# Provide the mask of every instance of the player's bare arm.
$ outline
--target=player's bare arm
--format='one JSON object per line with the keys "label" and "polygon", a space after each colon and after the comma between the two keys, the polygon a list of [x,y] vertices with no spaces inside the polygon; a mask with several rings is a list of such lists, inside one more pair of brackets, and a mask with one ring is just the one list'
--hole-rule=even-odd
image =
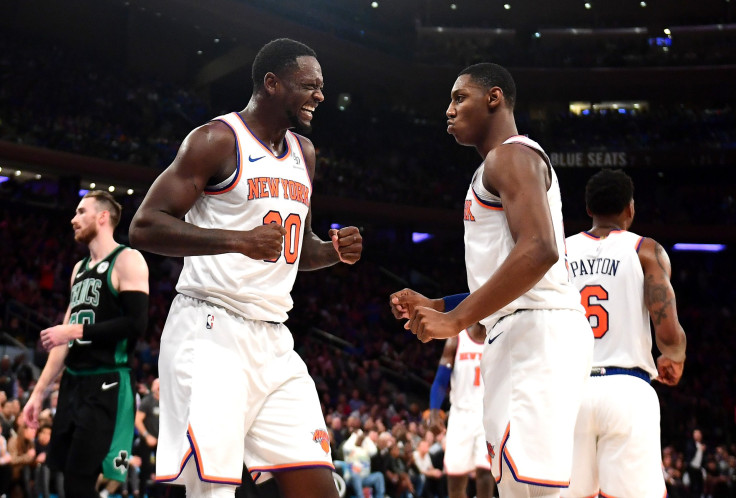
{"label": "player's bare arm", "polygon": [[[60,347],[55,347],[51,349],[45,365],[23,410],[27,423],[33,427],[38,427],[38,416],[42,409],[42,404],[47,394],[48,389],[52,382],[57,378],[64,368],[65,360],[69,349],[65,344]],[[71,275],[70,285],[73,284],[74,277],[79,270],[81,264],[81,260],[73,268]],[[68,306],[61,326],[68,326],[71,310]],[[41,333],[48,331],[48,328]],[[43,336],[41,339],[43,345]]]}
{"label": "player's bare arm", "polygon": [[[446,340],[443,349],[442,355],[439,361],[439,368],[445,367],[451,371],[454,366],[455,357],[458,345],[458,337],[451,337]],[[437,435],[445,431],[445,425],[440,413],[440,408],[432,408],[429,413],[428,426],[431,431]]]}
{"label": "player's bare arm", "polygon": [[[302,252],[300,259],[299,270],[306,271],[318,269],[333,265],[339,262],[353,264],[360,259],[362,251],[362,237],[358,228],[353,226],[329,230],[330,241],[324,241],[313,232],[311,224],[312,213],[311,205],[305,222]],[[312,142],[303,136],[297,135],[306,161],[310,178],[314,178],[316,166],[315,151]]]}
{"label": "player's bare arm", "polygon": [[654,326],[656,343],[658,348],[662,354],[657,361],[659,376],[656,380],[669,385],[675,385],[679,382],[683,371],[686,351],[686,337],[683,329],[678,320],[675,295],[670,281],[671,273],[671,267],[669,258],[663,247],[652,239],[647,238],[642,241],[639,251],[639,257],[644,273],[644,300]]}
{"label": "player's bare arm", "polygon": [[446,338],[456,335],[462,330],[490,315],[531,289],[559,258],[547,195],[550,182],[549,170],[545,162],[537,153],[522,145],[510,144],[494,148],[485,159],[483,181],[487,189],[498,194],[501,200],[515,246],[490,279],[449,313],[441,314],[426,308],[417,308],[408,325],[423,343],[435,338]]}
{"label": "player's bare arm", "polygon": [[224,180],[236,169],[236,145],[233,133],[224,123],[213,121],[195,129],[184,140],[173,162],[154,182],[133,218],[129,232],[131,244],[137,248],[162,255],[175,257],[230,253],[241,253],[254,259],[273,259],[281,254],[285,229],[277,224],[262,225],[248,231],[203,228],[187,223],[182,219],[202,194],[208,183]]}

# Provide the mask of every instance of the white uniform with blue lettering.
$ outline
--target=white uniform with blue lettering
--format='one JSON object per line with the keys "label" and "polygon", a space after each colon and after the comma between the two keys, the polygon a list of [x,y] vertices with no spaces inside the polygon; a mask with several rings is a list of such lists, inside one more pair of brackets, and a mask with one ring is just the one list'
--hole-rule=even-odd
{"label": "white uniform with blue lettering", "polygon": [[267,223],[279,223],[287,230],[281,256],[274,261],[255,260],[239,253],[186,257],[162,338],[159,366],[161,390],[160,432],[157,451],[157,480],[181,483],[180,473],[189,459],[193,457],[201,481],[240,484],[243,460],[255,477],[267,478],[274,471],[313,467],[332,467],[327,434],[315,387],[300,356],[293,350],[293,336],[283,323],[292,305],[290,294],[297,273],[305,219],[308,214],[312,185],[298,138],[287,131],[284,153],[278,158],[253,135],[237,112],[215,118],[230,126],[236,138],[237,166],[233,175],[222,183],[208,187],[188,213],[185,221],[204,228],[218,228],[246,231]]}
{"label": "white uniform with blue lettering", "polygon": [[[485,388],[484,407],[484,424],[494,477],[501,481],[501,457],[505,460],[516,481],[542,486],[563,487],[568,485],[571,470],[573,430],[584,384],[588,378],[592,354],[591,331],[583,312],[578,291],[572,286],[566,269],[560,193],[556,175],[547,156],[537,143],[523,136],[514,136],[503,144],[520,144],[536,150],[549,166],[551,184],[547,196],[560,258],[533,288],[502,309],[481,321],[488,332],[481,366]],[[466,265],[470,292],[474,291],[486,282],[506,259],[515,244],[499,197],[487,191],[483,185],[481,164],[473,178],[465,200],[465,237]]]}
{"label": "white uniform with blue lettering", "polygon": [[644,273],[637,253],[643,237],[631,232],[613,229],[607,237],[600,238],[585,232],[567,238],[568,259],[574,283],[580,291],[595,336],[593,368],[596,374],[588,384],[576,425],[573,473],[570,487],[562,496],[576,497],[602,494],[621,498],[664,497],[666,490],[661,467],[660,414],[658,397],[648,381],[658,374],[651,354],[652,342],[649,313],[644,303]]}
{"label": "white uniform with blue lettering", "polygon": [[445,472],[449,475],[465,475],[477,468],[484,468],[490,470],[490,463],[485,440],[485,433],[483,427],[483,399],[484,391],[480,366],[484,342],[477,343],[469,335],[466,329],[458,335],[458,342],[451,375],[450,394],[451,408],[448,421],[444,459]]}

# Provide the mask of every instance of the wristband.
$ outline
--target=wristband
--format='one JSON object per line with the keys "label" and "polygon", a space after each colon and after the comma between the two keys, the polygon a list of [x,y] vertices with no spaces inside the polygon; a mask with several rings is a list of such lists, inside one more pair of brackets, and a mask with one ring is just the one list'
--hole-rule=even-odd
{"label": "wristband", "polygon": [[469,293],[464,293],[462,294],[458,294],[442,297],[444,302],[445,306],[444,312],[448,312],[452,310],[458,306],[465,298],[469,296]]}
{"label": "wristband", "polygon": [[445,365],[439,365],[430,393],[429,409],[440,409],[444,401],[450,381],[452,369]]}

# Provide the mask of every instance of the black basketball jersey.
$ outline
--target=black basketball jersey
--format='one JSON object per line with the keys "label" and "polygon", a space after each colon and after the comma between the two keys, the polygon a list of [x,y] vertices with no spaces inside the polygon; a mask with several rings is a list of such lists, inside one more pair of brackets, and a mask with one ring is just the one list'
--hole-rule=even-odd
{"label": "black basketball jersey", "polygon": [[[89,267],[89,256],[82,260],[73,281],[70,302],[70,324],[92,324],[116,318],[123,314],[118,298],[118,292],[113,286],[111,278],[113,267],[118,256],[127,246],[120,245],[94,266]],[[108,340],[101,338],[94,341],[79,339],[68,342],[69,351],[66,360],[66,366],[74,371],[80,371],[131,366],[132,353],[135,345],[130,339]]]}

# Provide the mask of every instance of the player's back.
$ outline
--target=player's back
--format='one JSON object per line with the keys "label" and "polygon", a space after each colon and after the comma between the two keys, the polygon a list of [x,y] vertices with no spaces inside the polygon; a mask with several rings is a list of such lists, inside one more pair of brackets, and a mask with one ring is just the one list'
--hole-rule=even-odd
{"label": "player's back", "polygon": [[652,342],[649,314],[644,302],[644,273],[637,253],[644,237],[631,232],[613,229],[607,237],[597,237],[585,231],[566,238],[567,256],[572,281],[578,289],[595,337],[593,367],[643,368],[653,377],[658,374],[651,355]]}

